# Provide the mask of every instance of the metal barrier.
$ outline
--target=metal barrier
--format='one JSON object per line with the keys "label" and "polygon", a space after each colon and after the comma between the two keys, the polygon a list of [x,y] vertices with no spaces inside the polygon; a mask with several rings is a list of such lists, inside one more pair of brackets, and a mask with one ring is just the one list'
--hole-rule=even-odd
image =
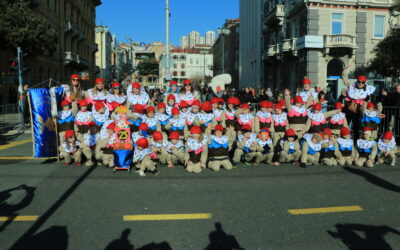
{"label": "metal barrier", "polygon": [[14,104],[0,105],[0,131],[3,132],[3,131],[12,129],[19,124],[20,124],[21,118],[20,111],[19,113],[18,103]]}

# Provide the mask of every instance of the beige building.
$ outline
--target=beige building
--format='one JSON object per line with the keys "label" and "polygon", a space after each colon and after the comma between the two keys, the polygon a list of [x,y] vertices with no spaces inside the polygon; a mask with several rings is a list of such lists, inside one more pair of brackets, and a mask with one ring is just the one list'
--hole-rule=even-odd
{"label": "beige building", "polygon": [[[55,52],[50,55],[47,51],[38,55],[28,55],[24,62],[24,66],[29,69],[24,75],[24,82],[32,86],[36,85],[51,78],[59,82],[63,82],[67,81],[72,73],[81,73],[86,79],[92,78],[97,69],[95,65],[94,57],[97,47],[94,41],[94,31],[96,15],[96,7],[101,4],[101,0],[86,0],[82,1],[68,0],[50,0],[46,1],[36,1],[33,11],[48,20],[51,24],[51,28],[55,29],[58,35],[58,44]],[[0,80],[0,93],[1,103],[8,103],[8,99],[9,89],[17,87],[18,80],[17,77],[9,72],[8,59],[16,54],[16,52],[10,51],[0,51],[0,69],[2,76]]]}
{"label": "beige building", "polygon": [[113,80],[112,71],[112,50],[113,38],[110,32],[108,27],[104,26],[95,26],[95,43],[97,44],[98,50],[95,54],[95,62],[99,69],[97,76],[103,78],[106,82],[110,82]]}
{"label": "beige building", "polygon": [[362,1],[352,0],[347,1],[297,0],[292,1],[272,0],[265,0],[263,18],[264,28],[264,49],[263,53],[264,67],[264,86],[276,88],[289,87],[293,89],[300,86],[301,79],[305,76],[311,78],[314,86],[327,87],[332,91],[336,92],[343,67],[349,64],[354,67],[363,65],[373,57],[372,50],[386,35],[393,20],[390,9],[393,4],[393,0],[366,0]]}

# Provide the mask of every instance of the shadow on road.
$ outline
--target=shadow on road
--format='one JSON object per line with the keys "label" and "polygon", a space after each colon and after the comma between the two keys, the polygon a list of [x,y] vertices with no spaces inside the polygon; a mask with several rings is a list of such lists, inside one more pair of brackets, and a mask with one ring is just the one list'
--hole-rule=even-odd
{"label": "shadow on road", "polygon": [[227,234],[223,229],[221,223],[217,222],[216,224],[215,222],[215,230],[209,233],[209,239],[210,243],[208,245],[205,249],[208,250],[239,250],[243,249],[238,242],[234,236],[232,235]]}
{"label": "shadow on road", "polygon": [[396,185],[381,178],[367,172],[361,169],[357,169],[349,167],[344,167],[345,170],[349,172],[360,176],[363,177],[369,182],[382,188],[392,191],[396,192],[400,192],[400,186]]}
{"label": "shadow on road", "polygon": [[391,250],[392,248],[386,241],[384,237],[387,233],[392,233],[400,236],[400,232],[390,227],[386,226],[377,226],[357,224],[349,224],[337,224],[335,225],[337,232],[335,232],[328,230],[327,232],[334,238],[339,239],[351,250],[379,249],[380,250]]}
{"label": "shadow on road", "polygon": [[[15,134],[11,135],[6,135],[2,134],[1,130],[0,132],[0,145],[3,145],[8,144],[18,137],[24,133]],[[1,128],[1,123],[0,126]]]}
{"label": "shadow on road", "polygon": [[29,249],[52,250],[68,250],[68,245],[69,235],[66,226],[52,226],[50,228],[38,233],[29,239],[25,240],[19,247],[19,249]]}
{"label": "shadow on road", "polygon": [[[0,227],[0,232],[4,230],[13,220],[18,215],[18,211],[28,206],[32,201],[34,197],[34,193],[36,189],[35,187],[31,187],[23,184],[17,187],[6,190],[0,192],[0,216],[6,216],[10,218],[4,222]],[[13,193],[18,192],[24,192],[25,194],[21,200],[17,204],[13,204],[11,200],[13,197]]]}

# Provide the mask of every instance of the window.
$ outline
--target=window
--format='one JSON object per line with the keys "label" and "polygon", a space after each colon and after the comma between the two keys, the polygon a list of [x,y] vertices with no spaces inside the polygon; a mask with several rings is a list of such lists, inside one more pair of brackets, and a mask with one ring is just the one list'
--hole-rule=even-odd
{"label": "window", "polygon": [[175,70],[173,73],[173,76],[177,76],[177,72]]}
{"label": "window", "polygon": [[332,13],[332,18],[331,25],[332,23],[331,31],[332,35],[339,34],[343,34],[343,14],[341,13]]}
{"label": "window", "polygon": [[185,76],[185,72],[183,70],[181,73],[182,78],[183,77]]}
{"label": "window", "polygon": [[173,67],[175,69],[177,69],[177,64],[174,64]]}
{"label": "window", "polygon": [[190,59],[190,65],[193,65],[193,59]]}
{"label": "window", "polygon": [[196,65],[199,65],[199,59],[196,59]]}
{"label": "window", "polygon": [[385,27],[385,16],[380,16],[376,15],[374,18],[374,37],[377,38],[382,38],[384,37]]}
{"label": "window", "polygon": [[185,64],[181,64],[181,69],[185,69]]}

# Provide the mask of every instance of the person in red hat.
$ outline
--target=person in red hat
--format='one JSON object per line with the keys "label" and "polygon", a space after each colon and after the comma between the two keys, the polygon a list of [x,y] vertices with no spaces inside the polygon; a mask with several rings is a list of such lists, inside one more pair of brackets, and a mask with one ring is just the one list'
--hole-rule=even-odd
{"label": "person in red hat", "polygon": [[144,88],[137,82],[135,82],[127,87],[127,106],[129,107],[132,105],[139,104],[144,106],[144,108],[146,108],[150,100],[149,96],[146,92]]}
{"label": "person in red hat", "polygon": [[65,140],[65,132],[69,130],[74,130],[75,119],[72,113],[71,104],[69,101],[65,100],[61,102],[62,111],[59,111],[57,116],[58,132],[60,140],[60,144],[62,144]]}
{"label": "person in red hat", "polygon": [[274,146],[276,146],[279,141],[284,138],[285,134],[285,132],[288,128],[288,124],[287,113],[283,111],[283,106],[279,103],[275,105],[274,109],[274,113],[272,114],[273,126],[274,130],[273,137]]}
{"label": "person in red hat", "polygon": [[169,132],[170,133],[173,131],[175,131],[179,133],[180,137],[180,139],[184,139],[186,136],[188,130],[186,124],[185,118],[181,116],[179,109],[177,107],[173,107],[171,111],[172,118],[170,118],[168,123],[166,126],[166,128]]}
{"label": "person in red hat", "polygon": [[83,153],[86,157],[87,161],[85,165],[90,167],[94,165],[94,163],[92,157],[93,157],[95,152],[95,148],[100,136],[98,132],[99,130],[98,126],[97,126],[96,122],[92,121],[88,124],[88,131],[83,137]]}
{"label": "person in red hat", "polygon": [[236,136],[236,131],[240,128],[238,123],[237,122],[237,116],[240,113],[238,109],[239,109],[240,102],[239,98],[235,97],[229,97],[227,101],[227,106],[224,112],[224,114],[222,124],[226,129],[230,130],[230,132],[235,134],[235,138]]}
{"label": "person in red hat", "polygon": [[65,165],[70,165],[72,161],[73,160],[74,160],[76,165],[80,167],[82,160],[82,150],[80,147],[81,143],[77,140],[76,139],[75,134],[73,130],[69,130],[65,132],[65,139],[63,143],[62,142],[59,148],[60,152],[60,157],[63,157],[65,161]]}
{"label": "person in red hat", "polygon": [[180,97],[178,85],[176,81],[173,80],[169,82],[169,86],[168,90],[165,94],[164,102],[168,104],[167,97],[172,94],[175,98],[175,103],[177,106],[180,102]]}
{"label": "person in red hat", "polygon": [[106,103],[109,110],[112,111],[114,110],[113,103],[117,103],[117,104],[121,105],[125,104],[127,98],[125,94],[123,93],[121,84],[117,82],[114,82],[111,86],[110,90],[110,94],[107,96]]}
{"label": "person in red hat", "polygon": [[256,158],[256,164],[258,164],[264,162],[269,165],[273,165],[277,166],[280,165],[279,162],[273,162],[274,150],[274,145],[273,141],[271,137],[271,132],[269,128],[262,128],[259,133],[258,138],[256,141],[257,142],[256,149],[258,155]]}
{"label": "person in red hat", "polygon": [[370,167],[370,168],[374,166],[374,162],[377,154],[377,143],[373,139],[371,136],[372,134],[372,129],[368,127],[364,127],[362,131],[362,137],[356,141],[356,149],[357,153],[356,155],[355,164],[360,167],[365,165],[366,167]]}
{"label": "person in red hat", "polygon": [[318,94],[315,90],[315,89],[311,87],[312,81],[311,83],[311,79],[304,77],[302,81],[303,86],[303,90],[298,93],[298,96],[302,97],[303,103],[307,103],[309,101],[309,97],[311,99],[310,104],[311,105],[312,105],[318,102]]}
{"label": "person in red hat", "polygon": [[313,165],[317,165],[320,159],[321,150],[322,146],[322,137],[321,133],[317,133],[313,134],[309,133],[305,133],[303,137],[303,143],[301,146],[301,154],[300,167],[305,168],[309,165],[311,164]]}
{"label": "person in red hat", "polygon": [[[247,125],[249,125],[250,126],[252,131],[253,131],[255,127],[254,124],[254,115],[250,113],[250,106],[247,104],[241,104],[240,107],[240,109],[237,116],[237,121],[240,126]],[[240,131],[237,132],[240,133]]]}
{"label": "person in red hat", "polygon": [[260,110],[256,113],[254,123],[255,127],[254,129],[255,133],[259,133],[260,132],[262,128],[267,128],[271,131],[273,132],[274,130],[272,115],[273,109],[274,106],[272,102],[266,101],[260,101],[259,106]]}
{"label": "person in red hat", "polygon": [[199,126],[201,129],[203,134],[207,135],[208,136],[210,135],[212,130],[217,124],[214,114],[213,115],[212,105],[210,102],[206,101],[201,106],[201,113],[199,113],[196,117],[194,121],[194,124]]}
{"label": "person in red hat", "polygon": [[72,74],[70,77],[70,82],[68,85],[64,84],[62,85],[63,89],[63,98],[71,103],[73,116],[74,115],[75,116],[79,110],[78,103],[79,105],[79,101],[85,98],[85,91],[82,90],[80,81],[81,79],[79,75],[77,74]]}
{"label": "person in red hat", "polygon": [[185,153],[185,146],[182,140],[180,140],[180,136],[178,132],[174,131],[172,131],[169,135],[169,141],[166,142],[166,150],[168,155],[167,162],[168,164],[168,168],[172,168],[176,166],[177,164],[181,164],[184,165]]}
{"label": "person in red hat", "polygon": [[103,124],[109,120],[110,114],[110,113],[104,102],[99,101],[95,103],[92,110],[93,119],[99,127],[102,127]]}
{"label": "person in red hat", "polygon": [[290,128],[285,132],[285,136],[280,142],[280,146],[281,150],[279,153],[279,161],[282,163],[288,163],[292,162],[296,164],[299,162],[301,155],[301,150],[297,135],[296,134],[295,130],[291,128]]}
{"label": "person in red hat", "polygon": [[155,117],[158,121],[159,124],[161,128],[161,132],[162,132],[164,137],[167,138],[166,135],[167,137],[166,131],[167,133],[166,126],[168,124],[170,117],[167,113],[166,115],[166,104],[162,102],[158,104],[157,109],[158,111]]}
{"label": "person in red hat", "polygon": [[214,135],[209,136],[208,149],[208,162],[209,160],[208,167],[215,171],[219,171],[221,167],[227,170],[232,170],[232,164],[229,158],[229,152],[232,147],[233,142],[235,141],[235,137],[224,135],[225,129],[222,125],[219,124],[214,127]]}
{"label": "person in red hat", "polygon": [[354,142],[352,138],[351,139],[351,134],[349,128],[347,127],[342,127],[340,130],[340,137],[337,138],[338,147],[337,156],[337,161],[340,166],[351,166],[353,163],[356,151],[355,152],[354,146]]}
{"label": "person in red hat", "polygon": [[186,119],[187,114],[190,112],[189,104],[185,101],[181,101],[178,106],[182,116]]}
{"label": "person in red hat", "polygon": [[287,88],[285,91],[285,100],[288,113],[289,128],[292,128],[296,133],[299,139],[300,138],[302,137],[305,131],[304,132],[305,125],[306,125],[309,118],[308,117],[308,111],[307,107],[310,106],[312,100],[311,96],[308,100],[307,104],[304,104],[302,97],[298,96],[294,96],[294,106],[292,106],[290,99],[290,92]]}
{"label": "person in red hat", "polygon": [[88,90],[87,89],[86,96],[86,101],[91,104],[94,105],[95,105],[96,102],[101,102],[105,103],[107,98],[109,94],[106,90],[105,87],[105,80],[102,78],[96,78],[95,83],[95,87]]}
{"label": "person in red hat", "polygon": [[95,155],[95,157],[98,162],[102,162],[103,165],[107,167],[113,168],[114,166],[114,150],[113,146],[115,141],[116,134],[115,136],[116,122],[112,122],[107,125],[107,126],[105,131],[100,133],[100,135],[99,139],[96,144]]}
{"label": "person in red hat", "polygon": [[132,106],[131,106],[133,110],[128,110],[127,115],[129,123],[130,121],[130,126],[131,132],[137,132],[139,127],[143,120],[144,120],[145,116],[144,114],[145,110],[144,106],[140,104],[136,104]]}
{"label": "person in red hat", "polygon": [[332,132],[329,128],[324,128],[322,132],[323,137],[321,155],[320,159],[322,164],[329,166],[337,166],[338,164],[336,158],[338,154],[338,145],[336,140]]}
{"label": "person in red hat", "polygon": [[148,124],[144,123],[141,123],[138,128],[138,131],[131,133],[131,137],[134,144],[135,143],[141,138],[148,138]]}
{"label": "person in red hat", "polygon": [[164,140],[163,132],[162,134],[160,131],[155,131],[152,135],[150,142],[150,147],[157,158],[156,158],[160,163],[165,164],[167,163],[168,159],[168,154],[166,150],[166,147],[168,142],[165,138]]}
{"label": "person in red hat", "polygon": [[176,99],[175,95],[171,94],[169,94],[168,96],[167,94],[166,101],[166,113],[171,116],[171,111],[173,107],[177,107],[176,103]]}
{"label": "person in red hat", "polygon": [[80,110],[77,114],[75,120],[74,130],[77,134],[77,138],[79,141],[83,141],[83,135],[88,132],[88,125],[93,119],[92,112],[88,111],[87,110],[88,102],[84,99],[83,99],[79,101],[79,104]]}
{"label": "person in red hat", "polygon": [[198,114],[200,114],[199,111],[200,111],[201,103],[199,100],[195,100],[193,103],[191,108],[189,112],[187,112],[186,117],[186,124],[189,130],[195,125],[194,123],[197,118]]}
{"label": "person in red hat", "polygon": [[306,132],[311,133],[318,133],[322,132],[323,129],[329,125],[327,119],[331,117],[336,114],[340,113],[341,111],[335,109],[331,111],[327,112],[322,112],[322,105],[319,103],[315,103],[312,107],[312,111],[307,113],[309,118],[303,131],[304,134]]}
{"label": "person in red hat", "polygon": [[200,173],[206,168],[206,164],[208,155],[208,146],[207,148],[208,141],[208,137],[202,134],[199,126],[195,125],[190,129],[190,133],[187,140],[185,145],[186,149],[185,160],[186,171],[193,173]]}
{"label": "person in red hat", "polygon": [[378,143],[378,147],[379,151],[378,158],[378,163],[382,164],[386,162],[392,166],[396,166],[396,159],[397,147],[394,135],[391,131],[387,131],[383,133],[383,135],[379,138]]}
{"label": "person in red hat", "polygon": [[334,136],[339,137],[341,128],[346,127],[348,127],[348,125],[345,113],[342,112],[343,107],[342,103],[338,102],[337,101],[334,105],[334,110],[336,110],[339,112],[335,114],[329,119],[330,130],[331,129]]}
{"label": "person in red hat", "polygon": [[244,156],[246,166],[247,165],[251,165],[254,160],[256,162],[252,165],[258,165],[257,160],[259,163],[260,159],[258,158],[257,149],[257,135],[254,133],[252,133],[252,129],[249,124],[244,124],[241,129],[241,133],[238,137],[237,143],[237,147],[234,153],[233,161],[235,165],[241,161],[242,156]]}
{"label": "person in red hat", "polygon": [[221,110],[219,106],[220,100],[220,98],[216,97],[212,97],[214,98],[211,98],[210,102],[212,106],[212,110],[216,121],[218,124],[221,124],[223,119],[224,112],[222,108]]}
{"label": "person in red hat", "polygon": [[366,102],[362,105],[361,112],[362,116],[361,121],[362,127],[368,127],[372,129],[372,138],[377,139],[377,137],[379,126],[381,122],[381,119],[385,117],[385,115],[381,113],[383,109],[381,103],[377,104],[378,108],[374,103],[370,102]]}
{"label": "person in red hat", "polygon": [[159,131],[161,130],[161,126],[158,120],[155,116],[155,108],[151,106],[150,106],[146,108],[146,114],[143,119],[143,122],[147,124],[148,124],[148,133],[151,137],[155,131]]}
{"label": "person in red hat", "polygon": [[183,81],[183,85],[184,85],[183,89],[181,90],[179,95],[180,101],[185,101],[190,105],[192,105],[195,100],[200,100],[200,96],[199,92],[193,89],[192,82],[188,79],[187,79]]}
{"label": "person in red hat", "polygon": [[147,171],[155,175],[158,175],[159,173],[156,168],[156,165],[154,161],[156,158],[156,156],[149,146],[149,142],[147,138],[141,137],[143,138],[141,138],[137,140],[133,158],[133,163],[136,164],[137,171],[134,171],[143,177],[146,176],[145,172]]}

